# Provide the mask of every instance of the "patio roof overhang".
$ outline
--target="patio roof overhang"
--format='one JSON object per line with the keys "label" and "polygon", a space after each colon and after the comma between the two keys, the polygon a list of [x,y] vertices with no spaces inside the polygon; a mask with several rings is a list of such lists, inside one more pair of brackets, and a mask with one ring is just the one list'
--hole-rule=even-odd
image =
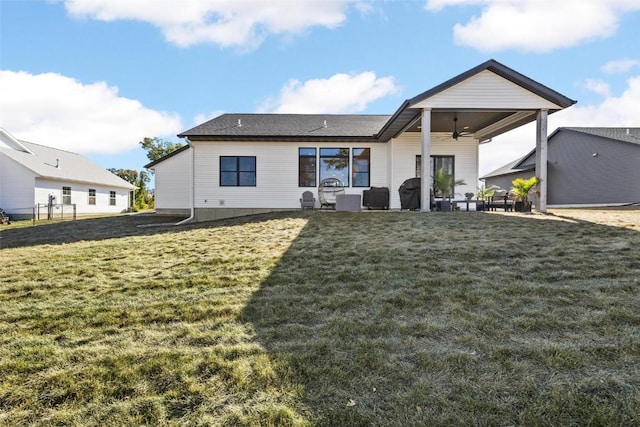
{"label": "patio roof overhang", "polygon": [[[431,132],[452,133],[454,128],[454,116],[458,119],[458,130],[468,132],[481,142],[536,120],[536,113],[542,109],[551,114],[577,103],[575,101],[537,82],[494,60],[489,60],[425,92],[405,101],[393,115],[377,135],[378,140],[387,141],[404,132],[421,132],[421,112],[427,108],[431,113]],[[491,89],[498,89],[499,93],[491,93]]]}

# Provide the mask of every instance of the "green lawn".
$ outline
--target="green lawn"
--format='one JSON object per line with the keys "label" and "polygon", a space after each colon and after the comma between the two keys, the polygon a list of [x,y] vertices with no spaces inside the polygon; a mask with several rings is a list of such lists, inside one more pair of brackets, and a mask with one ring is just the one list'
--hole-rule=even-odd
{"label": "green lawn", "polygon": [[258,425],[379,426],[524,425],[529,426],[640,425],[640,233],[638,216],[614,226],[553,216],[519,214],[378,212],[292,212],[189,225],[140,228],[135,225],[168,220],[146,216],[125,216],[30,226],[18,223],[0,228],[0,425]]}

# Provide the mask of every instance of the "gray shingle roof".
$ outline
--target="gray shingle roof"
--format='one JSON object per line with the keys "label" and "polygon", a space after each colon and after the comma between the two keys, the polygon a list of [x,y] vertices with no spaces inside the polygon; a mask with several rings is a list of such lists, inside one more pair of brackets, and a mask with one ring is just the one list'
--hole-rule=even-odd
{"label": "gray shingle roof", "polygon": [[535,165],[530,165],[523,167],[514,167],[517,165],[525,158],[531,154],[527,154],[524,158],[519,158],[508,163],[480,177],[479,179],[484,179],[497,176],[512,174],[531,170],[535,169]]}
{"label": "gray shingle roof", "polygon": [[387,115],[343,115],[321,114],[224,114],[180,134],[178,136],[193,139],[200,137],[205,137],[209,140],[217,138],[249,139],[253,138],[268,139],[284,138],[309,139],[315,138],[348,140],[353,139],[373,139],[379,131],[391,116]]}
{"label": "gray shingle roof", "polygon": [[11,148],[4,148],[0,146],[0,152],[30,170],[38,176],[44,178],[65,181],[82,182],[116,188],[134,189],[136,187],[112,173],[79,154],[19,140],[33,154]]}
{"label": "gray shingle roof", "polygon": [[565,127],[557,129],[559,130],[564,129],[593,135],[629,143],[640,144],[640,128],[612,127]]}
{"label": "gray shingle roof", "polygon": [[558,105],[562,108],[572,105],[576,102],[494,60],[489,60],[443,83],[404,102],[393,115],[342,115],[320,114],[225,114],[177,135],[195,140],[199,138],[210,140],[247,140],[256,139],[263,140],[284,139],[307,140],[321,137],[326,139],[341,140],[359,140],[366,139],[384,142],[396,136],[420,116],[421,110],[410,107],[417,103],[447,89],[464,80],[484,70],[489,70],[514,83]]}

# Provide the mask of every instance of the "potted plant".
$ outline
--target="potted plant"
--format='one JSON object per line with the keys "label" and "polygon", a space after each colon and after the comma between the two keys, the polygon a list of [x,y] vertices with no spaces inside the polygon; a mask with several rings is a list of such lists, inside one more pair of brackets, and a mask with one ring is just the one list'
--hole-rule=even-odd
{"label": "potted plant", "polygon": [[476,206],[476,210],[485,210],[486,208],[485,202],[491,202],[494,196],[496,191],[501,190],[500,186],[492,185],[487,187],[483,185],[483,186],[478,188],[477,198],[483,202],[478,202]]}
{"label": "potted plant", "polygon": [[441,195],[442,198],[440,210],[443,211],[452,211],[451,198],[453,197],[456,184],[457,185],[467,185],[463,180],[455,180],[454,176],[445,172],[441,168],[436,171],[434,185],[434,189],[437,194]]}
{"label": "potted plant", "polygon": [[465,194],[465,198],[468,200],[470,200],[474,197],[474,193],[472,192],[466,192]]}
{"label": "potted plant", "polygon": [[539,183],[539,178],[535,176],[528,179],[517,178],[512,181],[512,187],[510,191],[514,196],[516,201],[515,206],[515,211],[520,212],[531,212],[531,203],[528,198],[531,192]]}

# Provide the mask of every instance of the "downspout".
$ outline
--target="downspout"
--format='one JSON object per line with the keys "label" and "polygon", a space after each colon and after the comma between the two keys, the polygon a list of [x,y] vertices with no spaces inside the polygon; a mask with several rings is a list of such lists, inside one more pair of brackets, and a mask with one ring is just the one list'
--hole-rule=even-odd
{"label": "downspout", "polygon": [[195,154],[195,149],[187,137],[185,137],[186,143],[192,147],[190,148],[191,154],[191,164],[190,197],[190,216],[187,218],[175,224],[176,225],[182,225],[190,222],[194,220],[195,216]]}

